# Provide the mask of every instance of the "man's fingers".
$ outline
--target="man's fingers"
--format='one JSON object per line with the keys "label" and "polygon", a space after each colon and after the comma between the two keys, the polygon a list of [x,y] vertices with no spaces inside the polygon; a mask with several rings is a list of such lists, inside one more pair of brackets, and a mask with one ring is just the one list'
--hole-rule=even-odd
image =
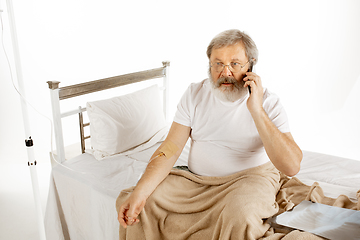
{"label": "man's fingers", "polygon": [[137,219],[133,219],[135,220],[131,223],[132,224],[128,226],[132,226],[136,224],[141,220]]}
{"label": "man's fingers", "polygon": [[119,222],[122,227],[127,228],[128,224],[126,223],[125,223],[124,219],[119,219]]}
{"label": "man's fingers", "polygon": [[131,226],[138,223],[141,220],[137,219],[137,218],[140,213],[144,207],[145,203],[146,200],[140,201],[136,201],[136,196],[133,200],[131,197],[120,207],[119,211],[118,218],[119,223],[125,228],[128,226]]}
{"label": "man's fingers", "polygon": [[130,208],[126,213],[126,222],[129,224],[127,225],[132,224],[138,220],[137,217],[139,215],[138,211],[137,211],[134,209],[130,207]]}
{"label": "man's fingers", "polygon": [[249,80],[245,82],[244,87],[251,86],[249,87],[254,87],[255,86],[255,82],[250,80]]}
{"label": "man's fingers", "polygon": [[135,218],[133,218],[125,217],[126,223],[128,226],[132,226],[138,223],[139,221],[139,219]]}
{"label": "man's fingers", "polygon": [[249,81],[253,81],[257,83],[257,82],[260,83],[261,83],[261,80],[260,75],[259,77],[256,73],[252,72],[247,72],[245,77],[242,79],[246,82]]}
{"label": "man's fingers", "polygon": [[119,210],[118,219],[119,222],[121,226],[123,226],[125,228],[127,227],[127,223],[125,221],[126,217],[126,213],[128,210],[128,205],[124,205],[126,206],[121,206]]}

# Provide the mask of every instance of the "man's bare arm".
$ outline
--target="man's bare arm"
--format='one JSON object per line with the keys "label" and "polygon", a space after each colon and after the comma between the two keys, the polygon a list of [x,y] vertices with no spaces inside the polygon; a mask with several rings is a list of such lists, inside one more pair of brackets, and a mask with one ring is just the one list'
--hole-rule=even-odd
{"label": "man's bare arm", "polygon": [[294,176],[299,172],[300,168],[300,163],[302,159],[302,151],[295,142],[290,132],[282,133],[272,122],[264,110],[257,113],[253,113],[253,118],[255,122],[257,128],[267,154],[274,165],[277,169],[288,176]]}
{"label": "man's bare arm", "polygon": [[[171,170],[173,166],[179,157],[190,135],[191,128],[177,123],[173,122],[167,137],[161,145],[155,152],[151,158],[152,160],[148,165],[143,175],[128,199],[120,207],[118,219],[121,225],[126,228],[128,225],[132,225],[138,222],[137,216],[139,215],[143,208],[147,199],[161,182],[164,180]],[[174,143],[176,152],[174,152],[170,158],[160,154],[160,150],[165,146],[169,146],[169,141],[171,147]]]}
{"label": "man's bare arm", "polygon": [[299,172],[302,159],[302,151],[295,142],[290,132],[286,133],[282,133],[273,123],[269,118],[262,106],[263,98],[263,89],[261,79],[256,73],[248,72],[246,77],[244,79],[245,82],[244,87],[251,86],[251,93],[247,103],[248,108],[253,118],[263,144],[269,158],[277,169],[288,176],[294,176]]}

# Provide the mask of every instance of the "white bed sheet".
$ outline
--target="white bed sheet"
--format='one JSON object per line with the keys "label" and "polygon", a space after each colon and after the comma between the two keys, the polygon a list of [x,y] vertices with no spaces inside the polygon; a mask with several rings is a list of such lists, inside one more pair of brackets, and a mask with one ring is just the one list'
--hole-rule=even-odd
{"label": "white bed sheet", "polygon": [[[117,216],[115,208],[115,201],[121,190],[135,185],[146,167],[148,160],[160,143],[146,150],[126,156],[114,156],[98,162],[92,155],[86,153],[66,161],[63,166],[58,165],[53,168],[45,220],[46,237],[53,240],[72,239],[96,240],[100,239],[119,240]],[[323,189],[326,196],[335,197],[343,193],[356,201],[356,191],[360,189],[360,161],[351,160],[322,154],[304,151],[304,157],[300,172],[295,176],[308,185],[312,185],[316,180]],[[175,166],[187,165],[187,158],[189,151],[189,145],[187,145]]]}
{"label": "white bed sheet", "polygon": [[319,153],[307,151],[303,151],[303,159],[300,172],[295,177],[299,178],[304,184],[311,185],[317,181],[322,188],[326,196],[336,198],[341,194],[346,195],[352,200],[357,201],[356,193],[360,188],[360,161]]}

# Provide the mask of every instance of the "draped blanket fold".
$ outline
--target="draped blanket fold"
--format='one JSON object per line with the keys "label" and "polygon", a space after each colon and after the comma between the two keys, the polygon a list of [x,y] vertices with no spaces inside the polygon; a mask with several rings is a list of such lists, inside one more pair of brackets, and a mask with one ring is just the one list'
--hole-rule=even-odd
{"label": "draped blanket fold", "polygon": [[[308,186],[301,183],[297,178],[289,178],[280,174],[270,161],[269,163],[224,177],[213,177],[199,176],[185,170],[172,170],[168,176],[156,189],[148,199],[144,208],[139,217],[140,223],[125,229],[120,226],[120,240],[139,240],[143,239],[154,240],[166,239],[173,240],[193,239],[216,240],[222,239],[226,240],[231,239],[265,239],[269,240],[278,239],[290,240],[295,239],[322,239],[311,234],[298,231],[291,231],[284,229],[278,231],[270,226],[268,219],[293,207],[302,201],[307,200],[359,210],[359,204],[351,201],[344,196],[339,200],[327,198],[322,194],[322,190],[318,185]],[[118,211],[120,206],[125,201],[134,187],[121,191],[116,203],[116,207]]]}

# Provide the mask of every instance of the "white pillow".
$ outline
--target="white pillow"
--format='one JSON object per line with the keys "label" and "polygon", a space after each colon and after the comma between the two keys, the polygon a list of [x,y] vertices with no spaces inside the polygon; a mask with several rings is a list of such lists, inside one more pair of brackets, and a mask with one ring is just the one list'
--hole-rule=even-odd
{"label": "white pillow", "polygon": [[162,132],[167,127],[162,107],[159,90],[156,84],[145,89],[129,94],[109,99],[91,102],[87,102],[87,110],[90,122],[90,127],[91,143],[94,155],[96,159],[100,160],[108,156],[124,152],[132,149],[148,141],[158,133]]}

